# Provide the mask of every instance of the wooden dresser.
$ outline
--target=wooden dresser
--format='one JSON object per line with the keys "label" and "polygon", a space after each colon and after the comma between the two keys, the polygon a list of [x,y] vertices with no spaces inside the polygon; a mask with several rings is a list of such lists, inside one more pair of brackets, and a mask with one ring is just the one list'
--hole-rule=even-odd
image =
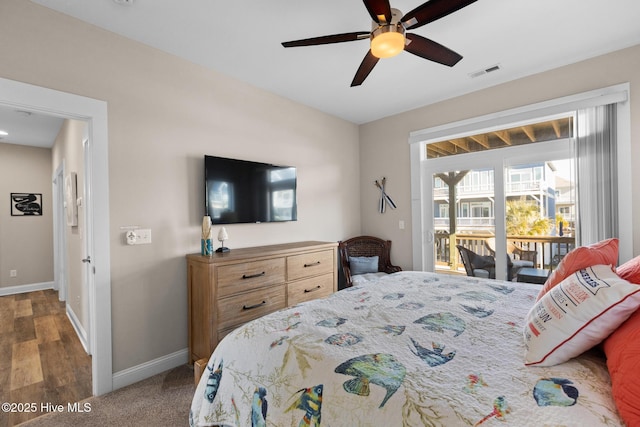
{"label": "wooden dresser", "polygon": [[189,321],[189,363],[209,357],[218,343],[225,335],[246,322],[280,309],[313,299],[326,296],[337,290],[337,243],[308,241],[258,247],[233,249],[227,253],[216,253],[211,257],[194,254],[187,255],[187,274]]}

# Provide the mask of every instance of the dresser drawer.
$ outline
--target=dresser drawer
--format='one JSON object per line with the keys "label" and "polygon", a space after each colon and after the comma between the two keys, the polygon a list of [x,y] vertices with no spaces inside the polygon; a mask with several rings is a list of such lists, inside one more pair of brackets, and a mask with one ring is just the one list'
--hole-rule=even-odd
{"label": "dresser drawer", "polygon": [[218,293],[219,298],[276,284],[284,283],[285,279],[285,259],[282,257],[271,259],[247,262],[222,266],[218,267],[217,273]]}
{"label": "dresser drawer", "polygon": [[302,280],[288,284],[288,305],[291,306],[296,304],[330,295],[333,291],[334,278],[332,272],[324,275]]}
{"label": "dresser drawer", "polygon": [[284,284],[282,284],[262,289],[225,298],[218,301],[217,308],[218,330],[221,331],[227,328],[238,326],[249,321],[277,310],[285,308],[286,304],[286,289]]}
{"label": "dresser drawer", "polygon": [[312,276],[333,272],[334,268],[334,250],[325,250],[321,251],[301,254],[287,257],[287,278],[289,281]]}

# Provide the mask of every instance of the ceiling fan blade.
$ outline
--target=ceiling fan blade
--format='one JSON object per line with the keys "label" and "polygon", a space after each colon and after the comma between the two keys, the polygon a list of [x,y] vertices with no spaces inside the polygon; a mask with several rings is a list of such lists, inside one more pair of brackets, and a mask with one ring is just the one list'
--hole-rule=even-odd
{"label": "ceiling fan blade", "polygon": [[416,34],[408,33],[404,36],[408,39],[409,43],[405,45],[405,50],[413,54],[438,63],[452,67],[453,66],[462,59],[462,56],[455,52],[431,40]]}
{"label": "ceiling fan blade", "polygon": [[377,63],[379,59],[372,54],[370,49],[367,54],[364,58],[360,66],[357,71],[351,84],[351,87],[357,86],[361,85],[370,73]]}
{"label": "ceiling fan blade", "polygon": [[371,33],[362,31],[360,32],[356,32],[337,34],[317,37],[285,42],[281,43],[285,48],[292,47],[307,46],[328,44],[346,42],[354,41],[364,39],[368,39]]}
{"label": "ceiling fan blade", "polygon": [[392,18],[392,14],[390,5],[388,0],[363,0],[366,7],[373,21],[374,21],[380,24],[390,23]]}
{"label": "ceiling fan blade", "polygon": [[405,24],[405,29],[414,29],[441,18],[465,7],[473,3],[478,0],[430,0],[402,16],[401,22]]}

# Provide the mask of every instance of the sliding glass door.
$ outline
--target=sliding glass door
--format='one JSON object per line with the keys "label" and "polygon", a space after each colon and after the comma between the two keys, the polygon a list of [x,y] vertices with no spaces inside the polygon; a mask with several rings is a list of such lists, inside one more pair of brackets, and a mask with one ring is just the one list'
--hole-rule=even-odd
{"label": "sliding glass door", "polygon": [[510,279],[516,279],[519,268],[536,268],[550,271],[554,269],[565,254],[575,246],[576,202],[575,168],[573,158],[530,161],[525,163],[515,164],[505,167],[505,206],[506,246],[508,255],[513,262]]}
{"label": "sliding glass door", "polygon": [[[487,263],[487,258],[492,257],[495,265],[486,269],[490,278],[515,280],[517,272],[513,265],[518,259],[517,266],[551,269],[558,257],[572,247],[574,226],[575,186],[570,175],[572,153],[571,118],[562,118],[547,122],[555,135],[543,137],[542,128],[531,125],[517,127],[528,142],[519,142],[516,130],[497,131],[472,137],[470,142],[461,138],[443,141],[434,147],[427,146],[428,152],[422,164],[422,175],[430,181],[423,186],[424,214],[424,227],[427,236],[424,264],[429,271],[447,273],[488,276],[474,265],[465,267],[462,251],[485,257],[480,263]],[[566,213],[566,218],[560,216],[561,211]],[[560,250],[559,242],[565,243]]]}
{"label": "sliding glass door", "polygon": [[[458,271],[465,268],[460,256],[457,246],[461,245],[474,253],[484,255],[490,255],[490,250],[485,243],[490,238],[495,235],[494,194],[494,169],[486,169],[460,170],[450,171],[433,174],[433,217],[435,263],[437,271]],[[495,277],[495,272],[490,266],[486,266],[487,275]],[[486,274],[481,271],[477,274]]]}

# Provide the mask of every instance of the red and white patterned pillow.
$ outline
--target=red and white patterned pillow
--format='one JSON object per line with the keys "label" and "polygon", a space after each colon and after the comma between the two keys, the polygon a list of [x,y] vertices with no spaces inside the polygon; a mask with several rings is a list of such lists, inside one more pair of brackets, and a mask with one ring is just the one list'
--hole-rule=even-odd
{"label": "red and white patterned pillow", "polygon": [[577,271],[566,278],[537,301],[528,314],[524,328],[524,335],[526,350],[525,365],[550,366],[564,362],[579,355],[604,340],[640,306],[640,285],[633,284],[621,278],[607,265],[597,265]]}
{"label": "red and white patterned pillow", "polygon": [[576,248],[568,253],[562,260],[554,272],[553,271],[546,281],[538,295],[537,299],[539,300],[555,286],[561,282],[567,277],[580,270],[595,265],[608,265],[613,266],[617,265],[618,259],[618,252],[619,242],[617,238],[612,238],[590,245]]}

